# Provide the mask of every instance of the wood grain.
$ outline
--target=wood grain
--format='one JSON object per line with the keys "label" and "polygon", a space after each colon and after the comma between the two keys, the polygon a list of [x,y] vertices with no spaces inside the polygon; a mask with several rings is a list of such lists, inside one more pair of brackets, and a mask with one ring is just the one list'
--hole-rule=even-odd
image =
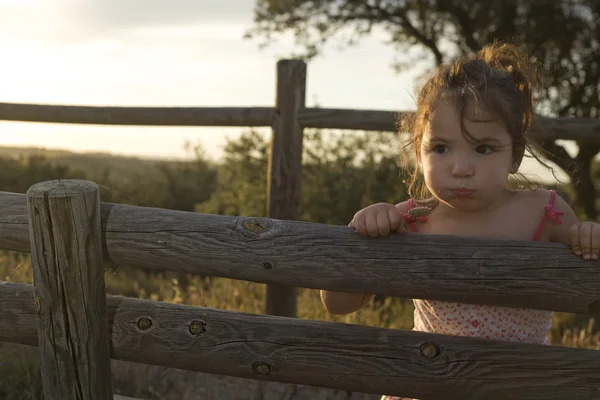
{"label": "wood grain", "polygon": [[[305,106],[306,78],[306,63],[299,60],[281,60],[277,64],[276,116],[270,144],[267,179],[267,217],[285,220],[299,220],[301,216],[301,192],[302,170],[303,136],[303,129],[298,123],[298,111]],[[266,294],[266,314],[292,317],[296,315],[296,287],[273,284],[268,284]]]}
{"label": "wood grain", "polygon": [[[567,399],[590,400],[600,398],[600,382],[598,370],[600,351],[497,341],[371,327],[250,314],[120,297],[107,296],[107,305],[113,358],[129,361],[195,371],[257,379],[325,387],[358,392],[399,395],[423,399],[457,400],[472,399],[500,400],[513,399]],[[0,311],[4,323],[0,325],[0,340],[36,345],[37,337],[32,330],[34,315],[31,286],[21,284],[5,283],[0,286]]]}
{"label": "wood grain", "polygon": [[[262,218],[223,216],[105,203],[101,207],[104,255],[106,260],[116,264],[236,279],[301,287],[363,293],[376,293],[393,296],[532,308],[586,314],[600,314],[600,262],[585,261],[573,255],[568,246],[559,244],[418,234],[394,235],[384,238],[363,238],[349,227]],[[26,196],[0,193],[0,249],[26,251],[30,242],[21,225],[27,226]]]}
{"label": "wood grain", "polygon": [[30,252],[29,226],[26,199],[25,195],[18,193],[0,192],[0,249],[24,252]]}
{"label": "wood grain", "polygon": [[38,313],[38,340],[40,347],[40,364],[44,397],[48,399],[63,399],[96,400],[112,399],[110,359],[105,302],[106,300],[101,235],[100,203],[98,186],[90,182],[73,180],[62,181],[58,180],[39,183],[29,189],[27,196],[35,293],[35,306]]}

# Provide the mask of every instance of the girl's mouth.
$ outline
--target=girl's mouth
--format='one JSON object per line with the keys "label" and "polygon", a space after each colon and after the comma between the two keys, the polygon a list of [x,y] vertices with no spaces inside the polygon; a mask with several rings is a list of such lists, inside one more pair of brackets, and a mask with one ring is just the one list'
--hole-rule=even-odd
{"label": "girl's mouth", "polygon": [[461,188],[462,189],[453,189],[452,191],[456,197],[467,197],[471,196],[474,192],[474,190]]}

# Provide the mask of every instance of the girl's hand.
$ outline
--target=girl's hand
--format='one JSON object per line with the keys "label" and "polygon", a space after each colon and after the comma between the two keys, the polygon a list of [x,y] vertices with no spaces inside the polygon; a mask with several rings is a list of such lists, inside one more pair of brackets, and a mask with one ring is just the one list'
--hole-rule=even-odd
{"label": "girl's hand", "polygon": [[356,213],[349,226],[353,228],[363,236],[369,236],[373,237],[382,236],[386,236],[393,232],[404,230],[404,220],[399,210],[395,205],[386,203],[379,203],[367,207]]}
{"label": "girl's hand", "polygon": [[593,222],[577,222],[571,226],[569,231],[570,243],[574,252],[577,256],[581,256],[586,260],[598,260],[600,251],[600,224]]}

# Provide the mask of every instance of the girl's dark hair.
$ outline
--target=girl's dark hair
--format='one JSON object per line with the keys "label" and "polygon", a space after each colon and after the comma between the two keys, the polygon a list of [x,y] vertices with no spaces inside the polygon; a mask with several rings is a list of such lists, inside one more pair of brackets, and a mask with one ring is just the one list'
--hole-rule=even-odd
{"label": "girl's dark hair", "polygon": [[[430,196],[419,175],[420,149],[424,130],[435,107],[441,101],[447,102],[455,106],[459,113],[462,132],[468,140],[476,141],[465,128],[463,119],[468,118],[467,110],[471,107],[480,108],[503,122],[512,138],[512,150],[514,160],[520,163],[526,150],[543,165],[552,169],[539,158],[528,135],[534,116],[533,91],[538,82],[538,75],[536,64],[529,62],[526,55],[513,45],[496,42],[483,48],[477,53],[463,56],[448,64],[441,64],[428,80],[418,94],[416,112],[402,120],[400,124],[400,134],[412,133],[409,142],[405,148],[403,160],[406,170],[411,172],[407,186],[410,197],[417,199],[423,199]],[[532,187],[532,183],[520,175],[513,183],[515,187]],[[412,154],[406,151],[409,146],[413,148]]]}

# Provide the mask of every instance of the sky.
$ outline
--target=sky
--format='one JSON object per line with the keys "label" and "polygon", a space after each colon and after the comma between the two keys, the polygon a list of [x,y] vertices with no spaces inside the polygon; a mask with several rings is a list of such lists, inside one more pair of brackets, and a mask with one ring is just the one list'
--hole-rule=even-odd
{"label": "sky", "polygon": [[[0,0],[0,51],[3,56],[0,78],[0,102],[77,105],[234,107],[273,106],[275,98],[275,68],[277,60],[288,57],[296,49],[292,37],[284,37],[265,49],[260,49],[260,39],[243,39],[244,33],[253,26],[254,0]],[[387,36],[377,31],[354,48],[341,48],[335,41],[326,47],[324,55],[308,63],[306,105],[336,108],[396,110],[415,110],[416,78],[424,71],[416,68],[398,75],[390,66],[397,55],[385,42]],[[95,126],[83,125],[6,122],[0,120],[0,145],[28,146],[164,158],[179,158],[189,156],[183,148],[186,141],[202,145],[208,155],[217,160],[227,137],[236,138],[245,128]]]}

